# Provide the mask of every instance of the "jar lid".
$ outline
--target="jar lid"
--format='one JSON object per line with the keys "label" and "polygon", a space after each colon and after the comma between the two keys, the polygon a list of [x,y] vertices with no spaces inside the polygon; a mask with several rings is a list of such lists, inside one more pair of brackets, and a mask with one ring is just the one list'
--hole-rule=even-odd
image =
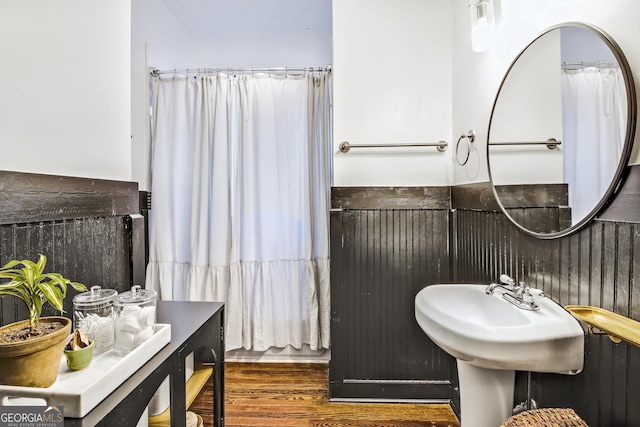
{"label": "jar lid", "polygon": [[157,295],[156,291],[147,289],[143,289],[138,285],[134,285],[131,289],[131,291],[126,291],[117,295],[114,302],[120,305],[136,304],[147,303],[151,301],[155,301]]}
{"label": "jar lid", "polygon": [[92,286],[89,291],[74,296],[73,300],[73,304],[78,306],[89,305],[93,305],[108,302],[112,300],[119,293],[115,290],[111,289],[103,289],[99,286]]}

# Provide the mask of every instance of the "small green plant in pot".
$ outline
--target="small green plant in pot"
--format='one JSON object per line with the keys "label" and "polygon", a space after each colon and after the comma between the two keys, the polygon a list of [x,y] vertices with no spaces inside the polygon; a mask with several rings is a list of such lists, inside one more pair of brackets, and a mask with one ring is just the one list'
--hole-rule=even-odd
{"label": "small green plant in pot", "polygon": [[71,331],[71,319],[60,316],[41,317],[43,307],[48,304],[60,312],[64,312],[63,304],[69,284],[77,291],[86,291],[86,286],[80,283],[72,282],[57,273],[44,273],[47,258],[41,254],[37,262],[29,260],[13,260],[0,268],[0,280],[5,279],[9,280],[0,284],[0,297],[13,296],[25,302],[29,311],[29,319],[0,327],[0,384],[34,387],[47,387],[55,382],[66,339]]}

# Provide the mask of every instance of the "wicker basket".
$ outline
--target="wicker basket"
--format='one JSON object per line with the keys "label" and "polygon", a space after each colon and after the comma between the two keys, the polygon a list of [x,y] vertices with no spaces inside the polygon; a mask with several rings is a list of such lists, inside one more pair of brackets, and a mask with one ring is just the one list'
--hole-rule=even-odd
{"label": "wicker basket", "polygon": [[589,427],[572,409],[543,408],[545,409],[537,409],[529,410],[513,416],[506,420],[501,427]]}

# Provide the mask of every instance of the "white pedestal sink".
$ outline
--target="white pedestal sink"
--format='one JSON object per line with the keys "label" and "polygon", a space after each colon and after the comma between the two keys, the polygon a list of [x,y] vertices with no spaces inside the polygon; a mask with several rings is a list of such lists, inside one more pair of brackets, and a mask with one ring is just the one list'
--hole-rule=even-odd
{"label": "white pedestal sink", "polygon": [[[498,287],[491,295],[485,292],[486,285],[460,284],[440,284],[427,286],[418,293],[415,300],[415,312],[416,320],[423,330],[437,345],[457,359],[460,391],[462,427],[498,427],[511,415],[513,405],[514,381],[514,370],[576,374],[582,370],[584,357],[584,331],[575,318],[562,307],[550,299],[543,296],[536,296],[535,301],[541,308],[537,311],[524,310],[503,299],[504,289]],[[532,290],[533,295],[540,295],[540,291]]]}

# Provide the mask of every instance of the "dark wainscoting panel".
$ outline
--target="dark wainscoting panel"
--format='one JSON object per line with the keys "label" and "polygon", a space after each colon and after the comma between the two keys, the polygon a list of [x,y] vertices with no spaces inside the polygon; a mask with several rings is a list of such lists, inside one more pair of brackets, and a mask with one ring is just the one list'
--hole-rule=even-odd
{"label": "dark wainscoting panel", "polygon": [[[4,264],[12,259],[26,259],[37,260],[39,253],[46,254],[48,261],[45,271],[55,271],[72,280],[83,283],[89,287],[96,285],[120,291],[128,289],[131,283],[130,254],[129,246],[130,218],[120,216],[116,217],[92,218],[0,226],[0,258]],[[0,302],[1,308],[0,323],[5,324],[26,318],[28,314],[22,302],[12,298],[3,298]],[[72,314],[72,299],[76,292],[70,288],[65,303],[66,315]],[[48,307],[42,315],[58,315],[55,311]]]}
{"label": "dark wainscoting panel", "polygon": [[[541,290],[562,305],[575,304],[598,306],[640,321],[640,183],[640,166],[633,166],[618,195],[601,215],[578,232],[560,239],[542,240],[531,237],[512,224],[499,209],[488,182],[451,187],[450,213],[445,215],[446,202],[429,191],[388,189],[381,190],[382,197],[376,199],[377,188],[366,191],[348,189],[356,196],[344,202],[345,191],[334,189],[333,207],[338,209],[331,215],[332,273],[332,359],[330,367],[331,390],[357,398],[370,396],[394,398],[405,392],[381,384],[347,388],[344,379],[371,378],[404,378],[407,371],[389,372],[385,360],[400,360],[398,354],[387,355],[387,342],[397,344],[393,329],[367,329],[364,319],[382,324],[395,321],[394,297],[406,292],[406,304],[412,304],[414,294],[426,283],[447,282],[489,283],[497,280],[502,272]],[[585,335],[585,368],[579,375],[532,374],[532,397],[543,407],[571,407],[591,426],[623,427],[640,426],[640,349],[624,342],[615,344],[605,336]],[[458,399],[456,371],[453,359],[433,348],[419,349],[424,343],[416,329],[416,348],[426,354],[424,371],[414,374],[419,379],[447,378],[451,381],[451,397],[454,407]],[[445,267],[445,262],[413,248],[431,245],[435,240],[440,242],[433,252],[446,246],[450,270]],[[527,399],[527,373],[518,372],[514,405]],[[414,279],[398,279],[423,263],[429,269]],[[424,388],[413,393],[417,398],[437,395],[442,389]],[[405,227],[391,227],[397,214],[406,215]],[[394,193],[406,195],[401,208],[393,207]],[[411,248],[403,253],[413,260],[408,262],[390,255],[401,254],[402,247]],[[387,302],[378,306],[373,303],[378,292]],[[415,324],[414,318],[400,320]]]}
{"label": "dark wainscoting panel", "polygon": [[[640,425],[640,407],[637,403],[640,396],[640,352],[638,348],[624,342],[617,344],[612,342],[607,336],[595,335],[587,335],[585,343],[585,364],[583,372],[575,376],[570,376],[551,374],[532,374],[533,397],[540,406],[549,407],[571,407],[591,426],[632,427]],[[516,400],[524,401],[526,397],[526,379],[524,373],[518,373],[516,392]]]}
{"label": "dark wainscoting panel", "polygon": [[[120,291],[128,290],[134,283],[144,284],[144,239],[144,223],[139,213],[137,183],[30,174],[0,171],[0,198],[3,204],[0,221],[0,261],[2,265],[13,259],[26,259],[37,260],[39,254],[44,254],[48,260],[45,271],[58,272],[71,280],[83,283],[89,287],[96,285]],[[9,297],[0,299],[0,324],[6,324],[29,317],[21,301]],[[69,288],[65,304],[65,316],[72,317],[72,300],[76,292]],[[58,315],[53,309],[46,307],[42,315]]]}
{"label": "dark wainscoting panel", "polygon": [[449,187],[333,187],[331,195],[332,208],[354,209],[450,209],[450,191]]}
{"label": "dark wainscoting panel", "polygon": [[20,223],[99,216],[108,216],[139,213],[138,183],[60,176],[46,175],[5,171],[0,171],[0,224]]}
{"label": "dark wainscoting panel", "polygon": [[[500,212],[457,210],[454,215],[456,226],[456,267],[454,275],[457,280],[484,283],[497,280],[501,273],[507,273],[515,279],[544,290],[548,296],[563,305],[574,304],[598,306],[635,319],[640,320],[640,288],[636,282],[640,266],[640,224],[597,219],[578,232],[563,238],[551,240],[538,240],[520,231]],[[590,426],[640,426],[640,409],[636,403],[640,398],[640,349],[625,343],[615,344],[606,337],[586,335],[585,368],[578,376],[546,374],[533,374],[533,397],[541,407],[572,407]],[[526,375],[518,372],[515,404],[526,400]]]}
{"label": "dark wainscoting panel", "polygon": [[[450,214],[448,209],[407,208],[407,203],[393,209],[393,196],[380,203],[380,209],[356,208],[358,197],[345,201],[343,197],[333,199],[334,210],[331,215],[331,255],[332,357],[330,363],[330,399],[427,399],[448,400],[450,396],[450,383],[452,359],[427,338],[416,323],[414,313],[415,294],[427,284],[448,282],[450,277],[449,241]],[[354,189],[350,189],[352,194],[359,193]]]}
{"label": "dark wainscoting panel", "polygon": [[598,306],[640,320],[640,289],[636,289],[633,273],[640,271],[638,255],[640,250],[640,224],[595,220],[578,232],[560,239],[546,240],[537,239],[519,231],[502,213],[458,210],[455,212],[457,261],[455,272],[456,280],[480,282],[496,281],[501,273],[507,273],[516,280],[525,282],[530,286],[545,290],[546,294],[562,305],[577,304]]}

